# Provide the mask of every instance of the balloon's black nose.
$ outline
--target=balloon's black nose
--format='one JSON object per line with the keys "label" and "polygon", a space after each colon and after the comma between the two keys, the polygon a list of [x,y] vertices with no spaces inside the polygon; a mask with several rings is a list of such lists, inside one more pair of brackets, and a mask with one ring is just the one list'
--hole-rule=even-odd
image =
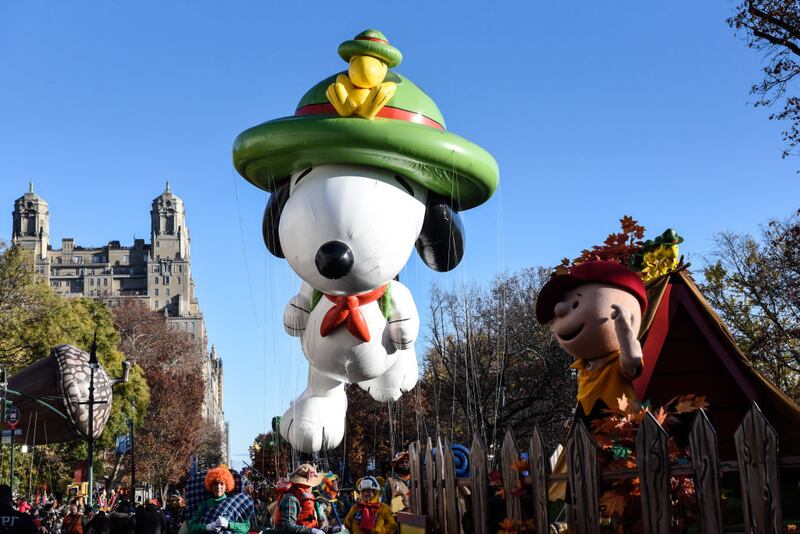
{"label": "balloon's black nose", "polygon": [[349,273],[354,263],[353,253],[345,243],[338,241],[330,241],[323,244],[319,249],[315,257],[315,263],[318,270],[321,275],[329,279],[335,280],[343,277]]}

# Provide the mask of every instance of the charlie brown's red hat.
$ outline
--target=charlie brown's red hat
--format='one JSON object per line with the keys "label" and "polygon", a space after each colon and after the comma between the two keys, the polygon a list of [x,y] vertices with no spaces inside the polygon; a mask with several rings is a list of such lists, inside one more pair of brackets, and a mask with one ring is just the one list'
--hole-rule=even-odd
{"label": "charlie brown's red hat", "polygon": [[569,267],[562,273],[558,271],[552,275],[550,279],[542,288],[538,296],[535,308],[537,321],[541,324],[549,323],[554,317],[554,307],[565,293],[575,288],[588,283],[599,283],[613,285],[629,292],[635,296],[640,304],[642,315],[647,307],[647,300],[645,288],[640,276],[633,272],[627,267],[614,261],[594,260]]}

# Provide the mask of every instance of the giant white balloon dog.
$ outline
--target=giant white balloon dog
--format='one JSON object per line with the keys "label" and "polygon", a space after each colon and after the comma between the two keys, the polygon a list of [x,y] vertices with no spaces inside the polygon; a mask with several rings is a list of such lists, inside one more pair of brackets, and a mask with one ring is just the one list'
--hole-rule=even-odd
{"label": "giant white balloon dog", "polygon": [[271,193],[264,215],[263,236],[270,253],[286,259],[303,282],[299,293],[288,302],[283,319],[287,333],[302,338],[302,349],[309,363],[308,387],[281,418],[280,432],[296,448],[307,453],[337,446],[343,438],[346,407],[345,383],[357,383],[379,401],[391,401],[416,385],[418,371],[414,345],[419,333],[419,317],[410,291],[396,279],[416,245],[423,262],[436,271],[447,271],[459,264],[464,251],[463,229],[457,211],[472,208],[490,199],[500,178],[496,161],[486,150],[445,129],[445,121],[434,101],[416,85],[391,69],[399,64],[403,56],[380,31],[367,30],[340,45],[338,55],[348,63],[348,70],[320,81],[302,97],[293,116],[268,121],[242,132],[234,142],[233,157],[236,170],[251,183]]}
{"label": "giant white balloon dog", "polygon": [[[281,433],[296,448],[308,452],[336,446],[343,438],[346,407],[345,383],[356,383],[378,401],[395,400],[416,385],[418,370],[414,344],[419,332],[419,316],[410,291],[396,279],[416,245],[427,264],[439,270],[455,267],[463,253],[463,230],[458,216],[442,198],[415,183],[381,168],[349,165],[322,165],[297,172],[272,196],[264,215],[264,239],[272,253],[284,256],[303,282],[299,293],[288,302],[284,315],[286,333],[302,338],[303,351],[309,363],[308,387],[281,418]],[[278,224],[278,239],[273,225]]]}

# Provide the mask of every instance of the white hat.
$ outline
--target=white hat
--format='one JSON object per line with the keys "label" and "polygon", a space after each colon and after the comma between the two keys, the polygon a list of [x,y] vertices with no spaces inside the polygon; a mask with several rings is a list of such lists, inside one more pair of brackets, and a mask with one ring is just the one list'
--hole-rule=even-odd
{"label": "white hat", "polygon": [[380,491],[380,487],[378,482],[374,477],[370,476],[366,476],[359,481],[358,487],[359,491],[368,490]]}

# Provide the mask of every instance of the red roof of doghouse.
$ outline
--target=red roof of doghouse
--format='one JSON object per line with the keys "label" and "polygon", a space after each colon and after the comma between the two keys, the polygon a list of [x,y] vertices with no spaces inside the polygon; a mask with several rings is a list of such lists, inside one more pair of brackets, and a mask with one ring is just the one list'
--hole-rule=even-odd
{"label": "red roof of doghouse", "polygon": [[685,268],[651,282],[647,287],[649,307],[643,319],[641,338],[644,358],[642,375],[634,382],[638,399],[648,400],[655,406],[663,405],[678,395],[691,394],[703,395],[709,403],[709,416],[717,432],[721,456],[725,459],[734,458],[733,435],[752,401],[756,401],[778,434],[781,455],[800,454],[800,406],[757,371],[739,348],[722,320],[713,310]]}

